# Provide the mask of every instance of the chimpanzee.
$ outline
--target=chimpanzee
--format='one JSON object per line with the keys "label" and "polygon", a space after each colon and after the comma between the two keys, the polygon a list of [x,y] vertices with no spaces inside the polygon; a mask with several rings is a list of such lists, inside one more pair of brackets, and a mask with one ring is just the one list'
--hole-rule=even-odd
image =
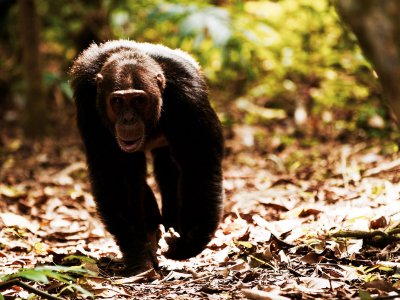
{"label": "chimpanzee", "polygon": [[[156,252],[160,236],[159,225],[163,224],[167,228],[173,227],[179,234],[179,238],[170,240],[169,249],[165,254],[168,258],[179,260],[195,256],[202,251],[212,237],[220,221],[223,200],[222,179],[223,136],[220,123],[208,100],[208,93],[206,84],[197,62],[185,52],[168,48],[164,46],[123,40],[92,45],[81,53],[75,61],[70,72],[77,112],[77,122],[85,147],[92,188],[98,211],[108,230],[115,238],[123,255],[127,273],[133,274],[158,266]],[[153,168],[162,199],[161,214],[153,193],[146,181],[146,151],[152,152]]]}

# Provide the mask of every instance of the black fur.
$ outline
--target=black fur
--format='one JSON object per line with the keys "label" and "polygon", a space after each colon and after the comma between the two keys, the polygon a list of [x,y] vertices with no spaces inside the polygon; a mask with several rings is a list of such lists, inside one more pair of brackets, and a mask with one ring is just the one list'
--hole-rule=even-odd
{"label": "black fur", "polygon": [[[196,255],[201,252],[210,240],[219,223],[222,209],[222,175],[223,139],[220,123],[208,100],[206,83],[196,62],[182,51],[170,49],[160,45],[145,44],[122,40],[109,42],[99,45],[93,44],[78,57],[71,70],[72,84],[77,110],[77,121],[85,146],[92,187],[98,210],[107,228],[114,236],[124,256],[128,268],[132,273],[158,265],[155,253],[158,240],[158,224],[163,223],[166,228],[174,227],[181,237],[173,242],[165,256],[174,259],[185,259]],[[146,162],[144,152],[125,153],[120,149],[104,115],[104,108],[102,103],[97,104],[96,76],[113,53],[116,57],[126,55],[127,52],[135,56],[150,58],[160,66],[166,79],[166,86],[162,94],[161,115],[154,128],[149,129],[148,138],[163,135],[169,144],[152,149],[155,176],[162,196],[162,213],[160,214],[153,193],[146,182]]]}

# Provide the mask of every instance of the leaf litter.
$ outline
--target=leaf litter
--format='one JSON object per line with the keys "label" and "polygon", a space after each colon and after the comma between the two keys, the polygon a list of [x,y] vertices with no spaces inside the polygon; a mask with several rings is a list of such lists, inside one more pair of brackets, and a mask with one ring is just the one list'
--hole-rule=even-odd
{"label": "leaf litter", "polygon": [[[64,299],[245,299],[314,299],[372,298],[393,299],[400,296],[400,172],[400,155],[394,141],[375,138],[355,138],[351,135],[344,141],[334,137],[307,143],[299,139],[288,146],[274,136],[257,145],[257,138],[242,135],[257,134],[260,128],[249,129],[238,125],[232,138],[227,141],[227,157],[224,164],[225,209],[223,219],[215,237],[201,255],[185,261],[173,261],[160,257],[160,271],[151,270],[131,277],[119,277],[115,275],[121,266],[118,248],[99,220],[91,193],[81,144],[78,136],[73,129],[60,140],[48,139],[30,144],[26,143],[17,129],[1,133],[0,206],[0,270],[2,283],[12,279],[22,283],[4,287],[0,292],[6,299],[29,299],[29,293],[23,283]],[[78,267],[87,272],[70,272]],[[149,183],[154,186],[154,180],[150,175]]]}

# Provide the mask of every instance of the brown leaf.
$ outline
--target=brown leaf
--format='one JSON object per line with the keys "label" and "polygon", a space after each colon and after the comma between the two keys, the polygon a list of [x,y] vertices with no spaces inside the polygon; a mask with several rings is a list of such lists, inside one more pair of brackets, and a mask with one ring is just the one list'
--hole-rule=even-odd
{"label": "brown leaf", "polygon": [[302,218],[307,217],[312,215],[316,216],[322,212],[322,211],[315,209],[304,209],[300,212],[299,217]]}
{"label": "brown leaf", "polygon": [[380,217],[370,221],[370,228],[373,229],[377,229],[386,227],[388,224],[387,219],[383,216]]}
{"label": "brown leaf", "polygon": [[37,222],[33,222],[29,220],[23,216],[17,215],[13,213],[2,213],[0,214],[0,218],[6,227],[11,227],[26,228],[30,230],[32,232],[36,232],[39,228],[39,224],[38,226]]}
{"label": "brown leaf", "polygon": [[388,292],[394,291],[395,289],[392,284],[384,280],[377,279],[370,282],[367,282],[364,286],[365,288],[370,289],[374,289],[379,291]]}
{"label": "brown leaf", "polygon": [[160,277],[160,276],[154,269],[150,269],[148,270],[143,272],[139,274],[129,277],[124,278],[114,281],[114,284],[118,285],[129,284],[145,281],[143,280],[148,279],[155,279]]}
{"label": "brown leaf", "polygon": [[258,300],[284,300],[291,299],[286,297],[285,297],[273,292],[268,292],[260,290],[252,289],[243,289],[242,292],[247,298],[247,299]]}
{"label": "brown leaf", "polygon": [[322,259],[324,259],[324,256],[318,254],[314,252],[310,252],[301,258],[300,260],[308,264],[315,264],[321,262]]}
{"label": "brown leaf", "polygon": [[298,279],[309,289],[315,291],[313,292],[318,292],[324,289],[335,289],[339,287],[344,285],[346,283],[331,280],[323,278],[311,277],[302,277]]}

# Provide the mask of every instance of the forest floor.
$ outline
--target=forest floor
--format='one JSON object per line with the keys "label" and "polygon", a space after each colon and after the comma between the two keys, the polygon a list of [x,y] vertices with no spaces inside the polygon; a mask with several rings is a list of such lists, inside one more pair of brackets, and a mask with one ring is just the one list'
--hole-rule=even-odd
{"label": "forest floor", "polygon": [[[400,299],[400,152],[394,138],[372,138],[358,132],[342,133],[332,128],[319,128],[317,133],[298,134],[284,123],[274,127],[234,126],[227,136],[227,156],[224,163],[225,210],[222,222],[208,248],[195,258],[178,262],[159,257],[161,269],[157,274],[154,270],[132,277],[118,277],[113,274],[120,254],[117,247],[96,216],[95,206],[90,190],[81,142],[75,130],[71,128],[43,141],[27,144],[19,130],[7,125],[0,133],[0,280],[0,293],[7,299],[157,299],[340,299],[346,298],[377,299]],[[154,181],[150,175],[149,181],[154,187]]]}

